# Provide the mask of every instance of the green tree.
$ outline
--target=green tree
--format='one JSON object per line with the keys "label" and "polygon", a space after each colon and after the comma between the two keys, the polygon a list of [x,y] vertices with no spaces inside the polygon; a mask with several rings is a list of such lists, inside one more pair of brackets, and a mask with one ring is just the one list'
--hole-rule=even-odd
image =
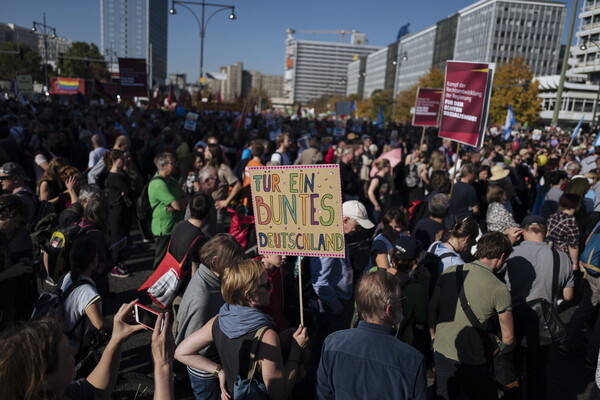
{"label": "green tree", "polygon": [[262,110],[272,107],[271,99],[268,94],[264,88],[260,88],[252,87],[246,97],[247,103],[249,107],[254,101],[258,109],[259,103]]}
{"label": "green tree", "polygon": [[37,52],[28,48],[25,45],[13,42],[5,42],[0,45],[0,80],[12,80],[16,75],[23,74],[31,74],[35,81],[42,82],[44,77],[41,57]]}
{"label": "green tree", "polygon": [[523,58],[516,58],[505,64],[498,67],[494,75],[492,96],[490,102],[488,123],[492,124],[496,123],[503,124],[505,120],[508,106],[511,105],[515,114],[516,122],[523,124],[527,123],[530,126],[534,125],[539,119],[540,115],[542,99],[538,96],[539,90],[537,81],[532,82],[533,75],[525,59]]}
{"label": "green tree", "polygon": [[100,80],[109,79],[110,76],[104,61],[88,61],[91,60],[104,60],[104,56],[101,55],[97,46],[93,43],[79,42],[74,42],[70,48],[62,55],[65,57],[59,60],[59,65],[60,75],[64,77],[87,79],[96,79]]}
{"label": "green tree", "polygon": [[377,89],[372,92],[370,99],[370,117],[373,121],[377,119],[380,106],[382,107],[384,118],[386,122],[391,121],[392,114],[393,100],[393,94],[392,90],[386,89]]}
{"label": "green tree", "polygon": [[396,98],[394,115],[396,120],[402,122],[408,122],[412,121],[412,115],[409,110],[415,106],[417,89],[422,87],[425,88],[442,88],[444,84],[444,73],[440,70],[433,68],[418,80],[418,82],[409,89],[399,92]]}

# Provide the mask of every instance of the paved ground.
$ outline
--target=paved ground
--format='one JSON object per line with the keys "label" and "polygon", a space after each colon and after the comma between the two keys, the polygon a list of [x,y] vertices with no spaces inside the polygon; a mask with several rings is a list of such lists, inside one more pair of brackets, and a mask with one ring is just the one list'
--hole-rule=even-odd
{"label": "paved ground", "polygon": [[[561,357],[553,348],[549,365],[550,372],[548,396],[548,400],[567,400],[572,399],[587,400],[593,383],[594,371],[583,367],[583,354],[574,354],[568,357]],[[137,298],[144,304],[150,304],[149,299],[140,296],[136,289],[142,284],[151,273],[152,269],[153,248],[151,244],[140,244],[139,238],[136,234],[135,239],[136,247],[129,249],[127,264],[134,273],[130,278],[116,278],[110,277],[111,290],[114,294],[107,306],[107,311],[110,315],[115,313],[119,305]],[[152,376],[152,367],[150,347],[151,332],[143,332],[131,338],[126,344],[123,354],[121,372],[135,372]],[[194,399],[187,381],[175,384],[176,399]],[[574,306],[570,306],[560,314],[564,321],[568,321],[574,310]],[[185,372],[180,376],[187,378]]]}

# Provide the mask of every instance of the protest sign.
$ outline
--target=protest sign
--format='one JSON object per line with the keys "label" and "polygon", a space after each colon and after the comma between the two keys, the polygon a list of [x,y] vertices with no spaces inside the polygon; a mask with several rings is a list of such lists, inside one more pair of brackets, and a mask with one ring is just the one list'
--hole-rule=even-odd
{"label": "protest sign", "polygon": [[451,61],[447,61],[439,136],[448,139],[475,147],[479,146],[483,140],[487,118],[493,73],[493,64]]}
{"label": "protest sign", "polygon": [[23,96],[31,96],[34,94],[33,83],[32,75],[25,74],[27,75],[16,75],[16,79],[18,84],[19,94]]}
{"label": "protest sign", "polygon": [[199,116],[199,114],[191,112],[188,112],[185,119],[184,125],[184,129],[186,130],[195,131],[197,126],[197,120]]}
{"label": "protest sign", "polygon": [[340,172],[338,165],[303,165],[301,166],[249,167],[258,249],[260,254],[275,254],[301,256],[317,256],[345,258],[345,245],[343,227]]}
{"label": "protest sign", "polygon": [[122,98],[141,97],[148,97],[147,81],[146,62],[146,59],[131,58],[118,58],[121,93]]}
{"label": "protest sign", "polygon": [[441,98],[443,93],[443,89],[422,88],[418,88],[416,99],[415,109],[412,126],[424,126],[422,127],[430,126],[434,127],[438,125],[438,117]]}

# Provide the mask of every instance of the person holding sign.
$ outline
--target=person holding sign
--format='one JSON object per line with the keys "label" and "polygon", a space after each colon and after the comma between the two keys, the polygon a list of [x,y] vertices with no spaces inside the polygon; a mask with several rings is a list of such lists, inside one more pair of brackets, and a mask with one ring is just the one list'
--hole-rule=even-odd
{"label": "person holding sign", "polygon": [[[315,336],[311,353],[315,355],[311,362],[318,363],[324,339],[331,333],[349,327],[352,315],[353,274],[348,247],[346,246],[346,258],[320,257],[311,257],[310,262],[311,281],[316,297],[310,301],[316,328]],[[361,228],[372,229],[375,225],[369,220],[365,206],[357,200],[343,202],[342,208],[343,234],[348,235]]]}

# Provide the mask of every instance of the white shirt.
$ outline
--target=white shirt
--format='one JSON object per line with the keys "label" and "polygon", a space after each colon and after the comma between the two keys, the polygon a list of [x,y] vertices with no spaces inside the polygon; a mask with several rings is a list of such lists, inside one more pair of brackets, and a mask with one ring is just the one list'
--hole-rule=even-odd
{"label": "white shirt", "polygon": [[[93,281],[89,278],[84,276],[80,276],[79,280],[87,280],[91,284],[85,284],[78,287],[72,291],[62,304],[62,309],[65,320],[65,332],[70,332],[78,321],[85,315],[85,309],[90,305],[96,302],[100,301],[100,297]],[[85,333],[90,329],[92,323],[86,318],[76,329],[73,333],[72,338],[83,338]],[[60,289],[65,292],[72,283],[70,271],[64,278]],[[76,339],[70,343],[76,348],[79,348],[79,343]]]}

